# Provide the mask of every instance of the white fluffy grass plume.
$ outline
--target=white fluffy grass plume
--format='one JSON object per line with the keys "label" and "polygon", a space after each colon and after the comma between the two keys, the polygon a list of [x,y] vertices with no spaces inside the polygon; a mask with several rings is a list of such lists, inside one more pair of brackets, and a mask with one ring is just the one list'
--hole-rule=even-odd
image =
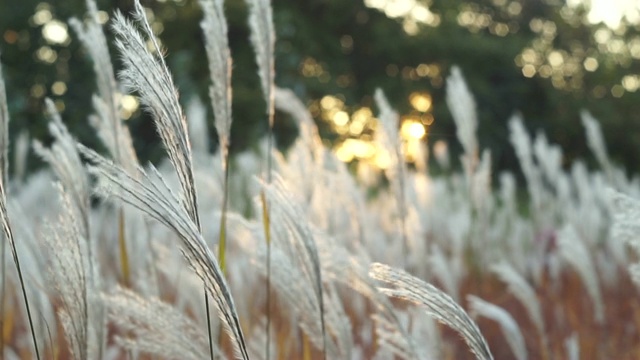
{"label": "white fluffy grass plume", "polygon": [[432,285],[402,271],[380,263],[372,263],[368,274],[373,278],[393,286],[393,288],[379,287],[380,291],[389,296],[398,298],[413,302],[426,308],[427,313],[440,322],[450,327],[459,333],[478,359],[483,360],[494,359],[485,340],[476,324],[458,304],[449,296]]}
{"label": "white fluffy grass plume", "polygon": [[470,294],[467,298],[469,304],[471,316],[480,316],[485,317],[498,323],[501,328],[505,338],[517,360],[525,360],[528,358],[524,338],[517,323],[507,311],[500,307]]}
{"label": "white fluffy grass plume", "polygon": [[184,207],[179,206],[180,202],[155,168],[151,167],[151,177],[139,168],[138,180],[127,173],[121,168],[86,147],[80,146],[81,152],[94,164],[89,169],[98,179],[97,193],[104,197],[114,196],[127,203],[131,204],[174,231],[181,241],[181,249],[187,262],[204,282],[207,292],[213,298],[222,321],[230,336],[236,350],[243,359],[248,358],[244,338],[234,302],[225,279],[217,261],[202,236],[196,224]]}
{"label": "white fluffy grass plume", "polygon": [[204,18],[200,23],[205,39],[205,48],[208,60],[211,83],[209,93],[212,103],[214,113],[215,127],[218,134],[223,161],[226,161],[226,154],[228,150],[232,121],[231,106],[232,96],[231,81],[232,63],[227,36],[227,24],[222,0],[199,0],[199,3],[203,10]]}
{"label": "white fluffy grass plume", "polygon": [[[125,85],[130,89],[139,93],[141,102],[152,115],[156,124],[156,128],[167,150],[169,158],[177,173],[182,189],[181,200],[190,217],[196,224],[200,228],[192,165],[191,147],[189,141],[186,121],[178,100],[178,94],[166,64],[161,56],[155,56],[148,51],[146,42],[136,28],[135,24],[126,19],[121,13],[116,12],[112,28],[116,38],[116,45],[122,55],[124,70],[120,73],[120,77]],[[140,3],[136,0],[134,16],[142,28],[145,35],[154,46],[156,51],[161,51],[153,33]]]}

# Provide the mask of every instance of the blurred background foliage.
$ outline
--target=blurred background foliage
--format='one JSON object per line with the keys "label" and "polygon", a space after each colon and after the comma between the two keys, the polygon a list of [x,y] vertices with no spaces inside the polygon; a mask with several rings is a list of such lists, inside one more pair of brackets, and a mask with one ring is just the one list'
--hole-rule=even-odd
{"label": "blurred background foliage", "polygon": [[[518,168],[508,136],[507,121],[516,111],[523,114],[530,132],[541,130],[565,149],[565,162],[577,157],[588,157],[584,132],[579,116],[580,109],[587,109],[600,121],[613,158],[637,173],[640,147],[640,10],[637,4],[625,9],[592,1],[589,9],[582,0],[354,0],[273,0],[276,35],[276,85],[293,89],[308,105],[326,141],[344,161],[369,161],[384,168],[384,158],[371,143],[376,124],[372,93],[380,86],[400,114],[409,160],[415,144],[443,147],[446,142],[456,155],[455,128],[444,99],[445,80],[454,64],[459,65],[478,104],[480,146],[491,148],[495,169]],[[67,22],[70,17],[83,17],[86,10],[84,0],[47,1],[37,0],[0,0],[0,49],[9,102],[12,138],[26,129],[32,138],[46,139],[46,121],[43,114],[43,97],[52,97],[71,131],[82,141],[96,147],[97,140],[86,119],[92,111],[90,98],[95,89],[92,64]],[[202,16],[196,0],[142,1],[163,44],[184,104],[197,95],[208,105],[209,77],[199,23]],[[225,1],[233,60],[233,105],[232,153],[254,147],[266,130],[265,107],[248,38],[246,3],[242,0]],[[134,97],[122,96],[122,115],[130,126],[141,160],[157,161],[163,154],[149,117],[140,110]],[[280,113],[275,121],[278,144],[284,150],[296,136],[296,123]],[[105,25],[114,11],[131,12],[132,0],[97,1]],[[120,68],[114,48],[110,49],[116,68]]]}

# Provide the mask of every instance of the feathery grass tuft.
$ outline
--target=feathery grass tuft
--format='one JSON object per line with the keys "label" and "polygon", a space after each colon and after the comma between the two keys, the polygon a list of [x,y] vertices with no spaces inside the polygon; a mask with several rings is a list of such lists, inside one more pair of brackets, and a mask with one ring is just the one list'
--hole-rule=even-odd
{"label": "feathery grass tuft", "polygon": [[[284,227],[285,231],[280,236],[286,237],[286,239],[289,243],[289,247],[294,253],[293,259],[297,259],[306,277],[312,283],[318,306],[324,353],[326,358],[326,346],[327,342],[325,329],[325,325],[323,285],[321,267],[317,247],[314,241],[314,237],[310,227],[304,222],[299,221],[300,214],[304,214],[304,210],[291,198],[282,179],[278,178],[270,184],[263,184],[263,189],[266,199],[271,206],[269,210],[273,220],[278,215],[278,225]],[[270,244],[267,244],[268,257],[270,253],[269,248]]]}
{"label": "feathery grass tuft", "polygon": [[[129,290],[119,287],[102,297],[108,310],[109,317],[124,335],[116,336],[116,342],[129,351],[141,352],[163,358],[194,360],[202,359],[208,357],[207,340],[193,320],[189,318],[172,306],[156,298],[144,298]],[[219,349],[215,349],[217,358],[223,358]]]}
{"label": "feathery grass tuft", "polygon": [[375,279],[394,286],[394,288],[379,287],[380,291],[389,296],[413,302],[426,307],[428,314],[440,322],[450,327],[459,333],[479,360],[491,360],[493,357],[484,338],[476,325],[462,308],[446,294],[432,285],[402,271],[380,263],[374,263],[370,265],[369,276]]}
{"label": "feathery grass tuft", "polygon": [[382,137],[380,140],[393,159],[392,164],[387,171],[387,175],[392,183],[393,191],[396,197],[398,212],[398,217],[400,224],[400,230],[402,245],[402,254],[405,267],[408,260],[408,238],[406,225],[408,212],[406,194],[406,181],[405,177],[406,171],[406,165],[402,150],[402,146],[399,131],[399,115],[391,107],[386,97],[381,89],[376,89],[374,96],[377,105],[380,110],[379,118],[384,131],[376,135]]}
{"label": "feathery grass tuft", "polygon": [[155,168],[151,167],[152,175],[147,175],[141,168],[137,174],[141,181],[128,174],[121,168],[86,147],[79,145],[82,154],[93,164],[89,169],[90,173],[94,174],[98,180],[97,193],[104,197],[114,196],[127,203],[132,205],[171,229],[178,235],[181,241],[181,250],[188,264],[204,282],[206,291],[213,299],[219,312],[220,318],[227,329],[236,350],[244,360],[248,358],[246,345],[233,299],[219,265],[202,236],[196,224],[185,208],[179,206],[180,202]]}
{"label": "feathery grass tuft", "polygon": [[52,100],[48,98],[45,101],[47,116],[50,120],[49,127],[49,131],[55,140],[50,149],[45,148],[39,141],[35,140],[33,146],[36,153],[45,161],[50,165],[65,188],[70,193],[75,205],[80,213],[80,219],[83,225],[81,230],[83,238],[88,242],[90,231],[89,225],[90,209],[90,189],[87,175],[76,148],[75,141],[68,131],[61,118]]}
{"label": "feathery grass tuft", "polygon": [[[145,41],[132,22],[126,19],[120,12],[116,12],[112,28],[116,38],[116,45],[122,57],[124,68],[120,73],[120,77],[124,85],[132,91],[137,91],[140,95],[141,102],[154,119],[156,127],[179,178],[182,191],[180,201],[195,224],[200,228],[200,220],[198,215],[195,185],[193,174],[191,150],[186,122],[178,100],[178,94],[166,64],[161,56],[155,56],[149,52]],[[158,53],[161,50],[148,22],[144,10],[138,0],[136,0],[133,16],[142,29],[145,36],[153,45]]]}
{"label": "feathery grass tuft", "polygon": [[50,274],[53,286],[60,297],[62,305],[58,312],[71,351],[75,358],[84,359],[102,358],[102,333],[105,325],[101,307],[95,296],[100,292],[93,256],[90,251],[90,244],[81,226],[83,222],[80,218],[82,214],[70,192],[66,191],[59,182],[56,187],[62,206],[61,212],[47,233],[46,242],[52,255]]}
{"label": "feathery grass tuft", "polygon": [[500,307],[470,294],[467,298],[469,304],[471,316],[482,316],[497,322],[501,328],[505,338],[517,360],[525,360],[528,358],[524,338],[517,323],[507,311]]}

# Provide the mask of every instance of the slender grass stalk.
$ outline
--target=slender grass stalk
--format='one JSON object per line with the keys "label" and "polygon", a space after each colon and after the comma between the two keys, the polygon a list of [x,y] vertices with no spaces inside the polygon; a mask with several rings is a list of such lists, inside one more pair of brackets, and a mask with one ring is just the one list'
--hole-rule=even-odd
{"label": "slender grass stalk", "polygon": [[[40,355],[33,322],[28,298],[15,243],[10,225],[6,208],[6,198],[5,187],[8,182],[8,145],[9,141],[8,134],[8,127],[9,119],[4,81],[1,66],[0,69],[0,161],[0,200],[0,215],[3,229],[2,242],[2,290],[0,304],[0,316],[4,317],[5,312],[6,268],[5,256],[6,254],[6,241],[8,239],[13,258],[15,263],[26,308],[30,330],[34,344],[37,359],[40,359]],[[0,353],[4,354],[4,334],[1,334],[1,342]]]}
{"label": "slender grass stalk", "polygon": [[[9,118],[6,95],[2,71],[2,67],[0,65],[0,123],[2,134],[0,137],[0,171],[2,171],[2,181],[8,185],[8,147],[9,143],[8,134],[8,128]],[[1,240],[0,258],[2,275],[1,277],[0,304],[0,331],[3,331],[0,335],[0,354],[4,354],[4,326],[5,306],[6,284],[6,238],[3,233],[1,236],[0,234]]]}
{"label": "slender grass stalk", "polygon": [[24,281],[16,246],[10,224],[9,223],[8,215],[5,202],[6,202],[6,198],[4,185],[4,181],[0,181],[0,216],[5,237],[8,239],[10,247],[18,275],[22,294],[24,300],[31,334],[37,359],[40,360],[40,354],[37,341],[28,297],[26,291],[26,286]]}
{"label": "slender grass stalk", "polygon": [[0,260],[1,264],[0,266],[2,273],[1,279],[0,302],[0,351],[4,351],[4,340],[5,318],[5,301],[6,285],[5,281],[6,273],[6,263],[5,259],[6,255],[6,238],[3,233],[1,236],[2,240],[1,248],[0,253],[1,258]]}
{"label": "slender grass stalk", "polygon": [[[224,174],[223,185],[222,215],[220,219],[218,249],[218,256],[219,264],[223,274],[226,274],[226,227],[228,195],[229,169],[229,153],[230,133],[232,121],[231,110],[231,100],[232,96],[231,81],[232,63],[228,44],[227,25],[222,0],[200,0],[200,5],[203,9],[204,16],[201,25],[205,38],[205,49],[207,54],[211,81],[211,85],[209,91],[214,112],[215,124],[219,139],[222,168]],[[207,319],[210,319],[208,300],[205,293],[205,299],[207,311]],[[209,339],[212,339],[211,328],[208,322]],[[211,357],[213,355],[213,345],[210,340]],[[220,331],[219,345],[222,339],[222,331]]]}
{"label": "slender grass stalk", "polygon": [[[250,39],[256,55],[256,60],[263,93],[267,106],[266,110],[268,119],[266,180],[267,185],[271,183],[273,140],[273,131],[275,100],[275,57],[274,53],[275,41],[275,33],[273,23],[272,7],[269,0],[247,0],[249,7],[249,26],[251,30]],[[271,320],[271,239],[267,199],[263,189],[261,194],[263,217],[263,227],[267,248],[267,279],[266,283],[267,299],[267,313],[265,350],[266,358],[270,359],[270,336]]]}

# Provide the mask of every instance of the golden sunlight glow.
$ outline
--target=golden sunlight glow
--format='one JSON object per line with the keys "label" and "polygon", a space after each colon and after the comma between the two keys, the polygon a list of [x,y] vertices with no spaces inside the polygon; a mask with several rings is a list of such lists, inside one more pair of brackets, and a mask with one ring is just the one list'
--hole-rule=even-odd
{"label": "golden sunlight glow", "polygon": [[65,83],[61,81],[57,81],[52,84],[51,89],[52,93],[59,96],[64,94],[67,90],[67,87]]}
{"label": "golden sunlight glow", "polygon": [[372,157],[376,153],[376,149],[373,143],[357,139],[346,139],[342,146],[347,148],[352,152],[355,157],[362,159],[366,159]]}
{"label": "golden sunlight glow", "polygon": [[131,112],[133,112],[137,110],[139,106],[139,102],[135,96],[128,95],[124,95],[121,100],[123,108]]}
{"label": "golden sunlight glow", "polygon": [[333,115],[332,120],[336,126],[345,126],[349,121],[349,115],[344,111],[338,111]]}
{"label": "golden sunlight glow", "polygon": [[640,79],[635,75],[625,75],[622,80],[622,84],[624,88],[626,91],[633,92],[637,91],[640,86]]}
{"label": "golden sunlight glow", "polygon": [[402,123],[401,130],[401,134],[404,139],[421,139],[426,135],[426,131],[424,126],[421,122],[414,120],[407,120]]}
{"label": "golden sunlight glow", "polygon": [[587,18],[590,23],[595,24],[602,22],[610,28],[615,29],[619,27],[623,18],[632,24],[636,24],[640,23],[640,4],[635,0],[591,0],[587,2],[586,0],[570,0],[566,3],[571,7],[586,3],[589,5],[589,11],[587,15]]}
{"label": "golden sunlight glow", "polygon": [[381,169],[387,169],[390,165],[391,167],[391,157],[388,153],[387,151],[381,150],[377,152],[375,158],[374,156],[373,162],[375,166]]}
{"label": "golden sunlight glow", "polygon": [[321,99],[320,104],[323,108],[327,110],[330,109],[337,107],[342,107],[342,101],[335,97],[330,95],[326,95]]}
{"label": "golden sunlight glow", "polygon": [[338,145],[335,149],[335,153],[338,159],[343,162],[349,162],[353,160],[354,159],[354,155],[347,147],[340,145]]}
{"label": "golden sunlight glow", "polygon": [[357,121],[353,121],[349,126],[349,131],[352,135],[357,136],[359,136],[363,132],[365,125],[365,123]]}
{"label": "golden sunlight glow", "polygon": [[583,65],[586,71],[592,72],[596,70],[598,70],[597,69],[599,65],[597,59],[596,59],[592,57],[588,57],[584,60]]}
{"label": "golden sunlight glow", "polygon": [[535,66],[534,66],[531,64],[526,64],[526,65],[522,67],[522,72],[525,77],[530,78],[534,76],[536,72]]}
{"label": "golden sunlight glow", "polygon": [[139,107],[138,99],[134,96],[128,95],[123,95],[120,101],[122,106],[120,116],[126,120],[130,118],[133,114]]}
{"label": "golden sunlight glow", "polygon": [[411,138],[404,144],[403,148],[405,159],[409,162],[415,162],[421,155],[421,142],[419,139],[415,139]]}
{"label": "golden sunlight glow", "polygon": [[366,123],[372,119],[373,115],[372,110],[368,107],[363,107],[353,112],[352,117],[353,121],[356,122]]}
{"label": "golden sunlight glow", "polygon": [[42,34],[46,41],[52,44],[63,44],[69,40],[69,36],[66,24],[57,20],[51,20],[44,25],[42,29]]}
{"label": "golden sunlight glow", "polygon": [[550,65],[553,67],[558,67],[562,65],[564,61],[563,57],[561,53],[557,51],[553,51],[547,56]]}
{"label": "golden sunlight glow", "polygon": [[336,155],[341,161],[345,162],[349,162],[355,159],[364,159],[364,160],[372,158],[376,154],[377,150],[375,146],[372,142],[359,139],[348,138],[340,144],[336,146],[335,151]]}
{"label": "golden sunlight glow", "polygon": [[413,92],[410,96],[410,102],[413,107],[418,111],[423,112],[427,112],[431,107],[432,103],[432,99],[429,93],[425,93]]}
{"label": "golden sunlight glow", "polygon": [[364,2],[365,6],[377,9],[383,12],[387,16],[391,18],[404,18],[404,29],[410,35],[413,31],[417,31],[417,23],[425,24],[429,26],[436,27],[441,23],[440,15],[432,13],[428,6],[415,0],[365,0]]}
{"label": "golden sunlight glow", "polygon": [[37,25],[43,25],[48,22],[52,19],[52,15],[49,9],[49,5],[45,3],[41,3],[38,5],[38,9],[32,18],[33,22]]}
{"label": "golden sunlight glow", "polygon": [[50,64],[54,63],[57,59],[57,52],[49,47],[50,46],[41,46],[36,52],[36,56],[39,60]]}

